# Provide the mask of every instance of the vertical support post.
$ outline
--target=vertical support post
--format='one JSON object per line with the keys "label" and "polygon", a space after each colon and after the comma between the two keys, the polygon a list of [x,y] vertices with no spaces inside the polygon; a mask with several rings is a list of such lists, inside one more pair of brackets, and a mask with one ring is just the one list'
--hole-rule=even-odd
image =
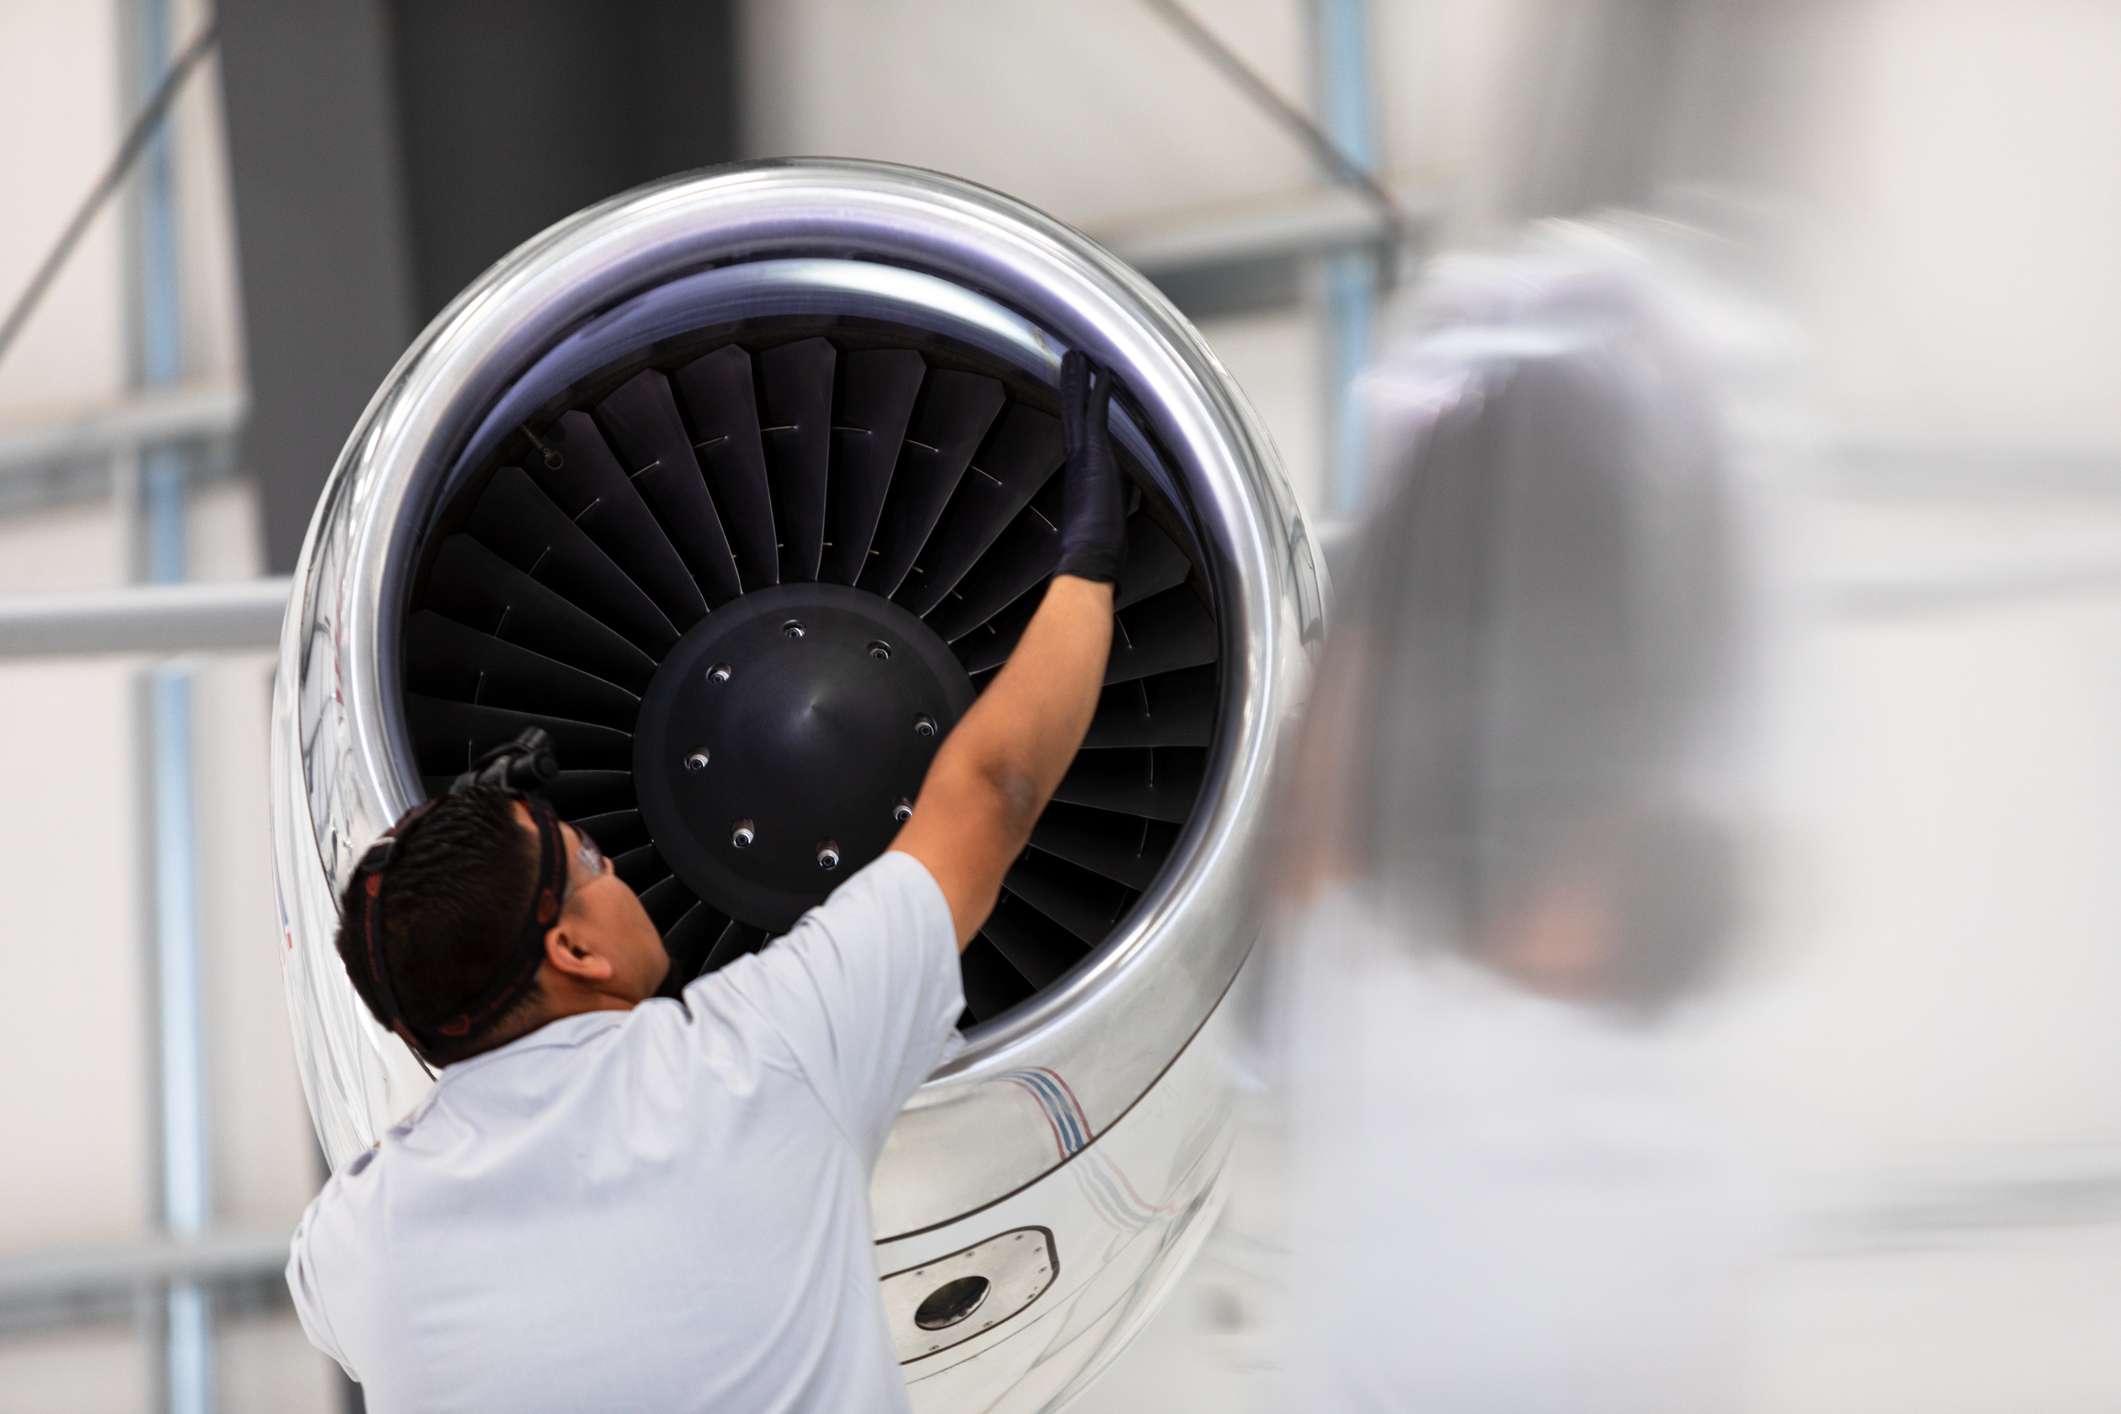
{"label": "vertical support post", "polygon": [[[1354,249],[1327,256],[1323,271],[1324,354],[1328,435],[1326,515],[1337,519],[1358,509],[1367,490],[1368,452],[1364,419],[1353,397],[1354,382],[1371,359],[1381,254],[1377,249]],[[1374,114],[1375,94],[1369,56],[1371,30],[1368,0],[1313,0],[1314,39],[1317,61],[1317,100],[1322,127],[1348,157],[1368,171],[1377,166]]]}
{"label": "vertical support post", "polygon": [[[159,1218],[173,1238],[196,1238],[207,1226],[210,1204],[192,745],[191,680],[183,665],[163,664],[147,672],[142,692],[150,808],[143,817],[153,1004],[156,1127],[160,1165]],[[142,387],[174,381],[183,373],[182,291],[170,130],[167,122],[152,137],[141,158],[134,215],[134,376]],[[188,497],[192,448],[158,444],[144,450],[131,500],[138,518],[136,576],[160,584],[188,577]],[[196,1281],[178,1280],[168,1290],[162,1313],[160,1392],[170,1414],[207,1414],[216,1406],[210,1294]],[[128,94],[137,104],[153,91],[170,56],[170,0],[133,0]]]}

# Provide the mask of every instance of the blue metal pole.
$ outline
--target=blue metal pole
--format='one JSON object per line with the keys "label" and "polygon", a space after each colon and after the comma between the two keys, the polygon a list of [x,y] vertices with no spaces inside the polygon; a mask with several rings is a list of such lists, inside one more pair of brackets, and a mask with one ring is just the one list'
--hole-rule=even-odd
{"label": "blue metal pole", "polygon": [[[1379,278],[1379,258],[1373,250],[1351,250],[1328,256],[1323,273],[1327,410],[1329,430],[1326,515],[1344,517],[1360,507],[1366,490],[1368,467],[1364,420],[1353,398],[1354,381],[1370,361]],[[1314,0],[1315,41],[1318,64],[1318,104],[1322,126],[1347,156],[1367,170],[1377,165],[1374,119],[1375,92],[1369,59],[1370,19],[1368,0]]]}
{"label": "blue metal pole", "polygon": [[[152,918],[163,1224],[177,1238],[197,1237],[207,1227],[210,1203],[192,740],[192,685],[186,669],[165,665],[150,672],[146,686],[151,788]],[[139,168],[136,375],[143,386],[172,382],[183,375],[181,273],[170,137],[166,124],[150,139]],[[157,584],[188,578],[188,450],[159,445],[146,451],[140,481],[145,579]],[[165,1406],[174,1414],[208,1414],[215,1404],[210,1295],[195,1283],[179,1282],[169,1291],[163,1345]],[[170,0],[137,0],[136,97],[150,95],[170,54]]]}

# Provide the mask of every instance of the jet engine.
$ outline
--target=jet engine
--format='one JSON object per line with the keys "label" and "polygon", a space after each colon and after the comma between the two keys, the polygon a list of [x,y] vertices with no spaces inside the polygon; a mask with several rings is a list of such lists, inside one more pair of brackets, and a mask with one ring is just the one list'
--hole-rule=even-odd
{"label": "jet engine", "polygon": [[1218,1211],[1236,1096],[1234,990],[1257,933],[1246,876],[1272,807],[1270,765],[1323,633],[1323,575],[1265,433],[1201,337],[1144,278],[1081,235],[1009,198],[959,180],[900,167],[808,160],[718,169],[634,190],[564,220],[499,261],[433,321],[394,368],[350,434],[310,526],[283,634],[272,725],[274,856],[289,1001],[303,1085],[326,1156],[336,1165],[371,1144],[432,1082],[405,1047],[365,1013],[334,951],[338,891],[372,838],[488,748],[536,725],[558,746],[557,808],[610,854],[662,931],[680,982],[758,948],[889,843],[940,740],[1008,657],[1052,567],[1061,447],[1055,390],[1062,353],[1079,347],[1118,374],[1112,430],[1131,484],[1130,543],[1105,691],[1087,741],[964,961],[964,1050],[927,1081],[896,1124],[873,1180],[883,1302],[917,1409],[1044,1409],[1068,1399],[1125,1345],[1190,1258]]}

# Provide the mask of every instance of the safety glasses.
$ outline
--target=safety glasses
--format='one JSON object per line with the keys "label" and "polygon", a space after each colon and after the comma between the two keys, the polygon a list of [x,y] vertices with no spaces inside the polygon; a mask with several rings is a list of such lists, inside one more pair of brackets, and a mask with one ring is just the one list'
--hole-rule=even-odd
{"label": "safety glasses", "polygon": [[[586,881],[592,882],[610,873],[613,867],[611,860],[604,854],[593,838],[585,832],[575,828],[576,844],[573,852],[576,860],[582,867]],[[572,879],[562,893],[562,903],[574,887]]]}

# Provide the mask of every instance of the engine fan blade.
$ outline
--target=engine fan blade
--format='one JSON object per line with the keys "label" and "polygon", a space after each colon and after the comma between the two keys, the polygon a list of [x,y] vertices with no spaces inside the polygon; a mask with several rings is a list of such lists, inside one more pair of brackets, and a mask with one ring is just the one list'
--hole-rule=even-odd
{"label": "engine fan blade", "polygon": [[711,606],[718,606],[743,592],[734,556],[666,376],[650,368],[635,375],[598,405],[597,416],[610,444],[623,461],[632,482],[671,538]]}
{"label": "engine fan blade", "polygon": [[1056,801],[1176,823],[1185,822],[1203,779],[1206,752],[1183,749],[1162,749],[1153,751],[1093,751],[1079,754],[1053,796]]}
{"label": "engine fan blade", "polygon": [[1020,513],[979,562],[925,619],[946,641],[954,643],[972,633],[1049,577],[1060,543],[1056,527],[1035,506]]}
{"label": "engine fan blade", "polygon": [[639,894],[640,903],[660,934],[668,932],[700,900],[673,874],[658,882]]}
{"label": "engine fan blade", "polygon": [[1013,652],[1022,634],[1043,600],[1043,588],[1035,588],[973,631],[952,642],[951,647],[968,674],[975,677],[999,668]]}
{"label": "engine fan blade", "polygon": [[445,615],[502,640],[581,669],[636,694],[646,689],[656,661],[572,602],[522,572],[468,535],[456,534],[443,541],[427,577],[421,602]]}
{"label": "engine fan blade", "polygon": [[610,857],[616,874],[638,893],[663,877],[667,877],[672,873],[653,845],[642,845]]}
{"label": "engine fan blade", "polygon": [[1148,514],[1137,512],[1127,523],[1127,557],[1122,567],[1115,595],[1115,608],[1124,608],[1185,583],[1192,567],[1185,553]]}
{"label": "engine fan blade", "polygon": [[682,632],[707,612],[705,599],[678,551],[628,477],[588,413],[570,409],[551,426],[546,438],[549,451],[558,454],[559,465],[545,464],[532,475],[565,513],[648,593],[671,624]]}
{"label": "engine fan blade", "polygon": [[1218,677],[1214,666],[1202,666],[1160,675],[1119,682],[1105,689],[1083,745],[1090,749],[1169,746],[1205,747],[1211,742],[1219,701]]}
{"label": "engine fan blade", "polygon": [[874,552],[858,581],[861,587],[889,597],[900,589],[1006,398],[1002,385],[992,378],[951,370],[938,370],[925,378],[872,547]]}
{"label": "engine fan blade", "polygon": [[843,359],[834,429],[834,469],[828,508],[828,546],[824,558],[823,577],[837,583],[854,585],[866,563],[925,373],[925,362],[911,350],[877,350],[851,353]]}
{"label": "engine fan blade", "polygon": [[587,673],[464,626],[431,610],[420,610],[407,619],[405,635],[405,671],[408,688],[423,694],[488,705],[540,711],[629,731],[639,708],[637,696]]}
{"label": "engine fan blade", "polygon": [[1035,992],[1054,983],[1087,956],[1088,949],[1082,942],[1018,899],[1005,895],[980,929],[981,935]]}
{"label": "engine fan blade", "polygon": [[988,1020],[1007,1011],[1032,995],[1031,987],[986,938],[975,938],[961,956],[961,973],[967,1013],[975,1022]]}
{"label": "engine fan blade", "polygon": [[1061,925],[1088,947],[1102,942],[1134,895],[1127,888],[1101,876],[1041,852],[1031,852],[1019,860],[1006,874],[1003,887],[1021,903]]}
{"label": "engine fan blade", "polygon": [[569,769],[563,768],[546,789],[546,795],[563,819],[632,805],[636,798],[631,771],[616,770]]}
{"label": "engine fan blade", "polygon": [[[562,819],[631,807],[635,800],[631,772],[611,770],[562,770],[548,787],[547,796]],[[434,797],[447,792],[461,773],[436,772],[423,774],[422,780],[427,796]]]}
{"label": "engine fan blade", "polygon": [[1137,891],[1147,891],[1178,837],[1178,826],[1164,821],[1137,818],[1058,802],[1048,807],[1035,826],[1030,842],[1032,848],[1057,857]]}
{"label": "engine fan blade", "polygon": [[470,517],[469,530],[478,540],[527,575],[548,586],[602,622],[620,631],[636,646],[658,660],[677,641],[677,630],[645,591],[520,469],[509,467],[496,472]]}
{"label": "engine fan blade", "polygon": [[701,971],[712,971],[744,955],[758,950],[767,940],[766,932],[756,927],[732,920],[725,926],[707,955]]}
{"label": "engine fan blade", "polygon": [[831,419],[836,350],[823,338],[811,338],[769,349],[757,356],[761,419],[776,525],[780,534],[780,577],[782,582],[817,580],[825,532],[831,448]]}
{"label": "engine fan blade", "polygon": [[728,923],[727,918],[702,900],[694,904],[663,935],[664,947],[670,958],[670,967],[658,996],[677,997],[689,982],[701,974],[713,943]]}
{"label": "engine fan blade", "polygon": [[925,617],[962,580],[1061,465],[1063,451],[1060,424],[1053,417],[1022,404],[1014,404],[996,422],[948,504],[898,598],[910,610]]}
{"label": "engine fan blade", "polygon": [[1109,685],[1216,662],[1219,655],[1218,633],[1213,617],[1189,587],[1172,589],[1117,614],[1114,639],[1104,681]]}
{"label": "engine fan blade", "polygon": [[691,427],[693,447],[729,538],[744,590],[759,589],[779,582],[779,558],[772,497],[768,482],[750,355],[733,344],[695,360],[673,374],[674,387]]}
{"label": "engine fan blade", "polygon": [[645,823],[637,810],[628,808],[581,817],[569,821],[577,830],[589,836],[606,856],[615,858],[650,842]]}
{"label": "engine fan blade", "polygon": [[526,728],[537,727],[548,732],[561,759],[578,768],[631,769],[631,735],[614,728],[525,711],[460,702],[407,692],[406,718],[422,770],[453,773],[468,769],[479,754],[513,739]]}

